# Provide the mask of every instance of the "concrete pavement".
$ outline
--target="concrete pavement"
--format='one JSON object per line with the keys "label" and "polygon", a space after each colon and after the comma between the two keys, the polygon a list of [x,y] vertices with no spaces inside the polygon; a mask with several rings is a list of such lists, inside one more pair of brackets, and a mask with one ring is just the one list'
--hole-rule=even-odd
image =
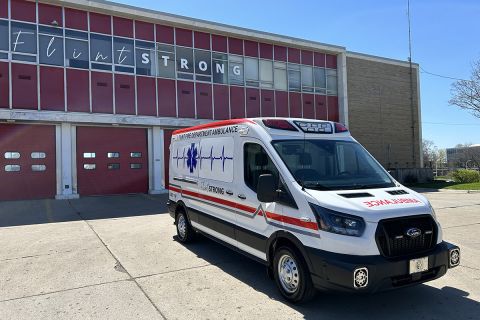
{"label": "concrete pavement", "polygon": [[48,200],[0,203],[0,319],[252,319],[383,318],[476,319],[480,313],[480,194],[439,192],[424,194],[431,200],[444,229],[444,238],[459,245],[462,250],[462,265],[448,272],[444,277],[424,285],[379,294],[364,296],[321,293],[311,302],[298,306],[288,304],[281,297],[272,281],[267,278],[264,267],[208,239],[200,238],[198,242],[185,246],[174,240],[175,229],[165,207],[166,196],[138,195],[130,196],[94,197],[68,201]]}

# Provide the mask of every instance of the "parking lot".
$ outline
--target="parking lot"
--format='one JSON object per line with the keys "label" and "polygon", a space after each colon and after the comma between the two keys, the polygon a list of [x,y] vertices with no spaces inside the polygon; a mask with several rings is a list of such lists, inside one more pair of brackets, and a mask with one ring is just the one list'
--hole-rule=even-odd
{"label": "parking lot", "polygon": [[91,197],[67,201],[46,200],[15,202],[0,202],[0,319],[283,319],[351,319],[366,318],[413,319],[478,319],[480,311],[480,193],[443,191],[425,193],[431,201],[443,226],[445,239],[459,245],[462,250],[462,262],[460,267],[449,271],[446,276],[430,283],[405,289],[365,296],[320,293],[312,302],[298,306],[287,304],[277,291],[274,282],[268,279],[264,267],[205,238],[185,247],[174,239],[175,229],[165,207],[166,196],[133,195],[129,196]]}

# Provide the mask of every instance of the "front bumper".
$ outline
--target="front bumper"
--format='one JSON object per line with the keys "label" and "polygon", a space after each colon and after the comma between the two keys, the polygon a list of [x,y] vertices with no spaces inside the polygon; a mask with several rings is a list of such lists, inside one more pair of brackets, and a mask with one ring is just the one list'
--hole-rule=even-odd
{"label": "front bumper", "polygon": [[[455,267],[450,262],[450,251],[459,249],[458,247],[447,242],[442,242],[435,247],[432,251],[422,254],[418,254],[398,259],[389,259],[380,255],[376,256],[362,256],[339,254],[324,251],[312,248],[306,248],[311,264],[311,273],[314,286],[318,289],[323,290],[327,290],[359,292],[373,292],[386,290],[403,287],[437,279],[445,274],[448,268]],[[428,270],[414,274],[409,274],[409,261],[412,259],[420,258],[428,256]],[[365,267],[368,271],[368,284],[364,287],[359,287],[354,284],[354,271]]]}

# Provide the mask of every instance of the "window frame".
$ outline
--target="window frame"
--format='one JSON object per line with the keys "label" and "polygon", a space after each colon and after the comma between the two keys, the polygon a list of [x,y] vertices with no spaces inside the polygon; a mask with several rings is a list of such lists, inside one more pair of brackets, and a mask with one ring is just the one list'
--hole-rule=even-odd
{"label": "window frame", "polygon": [[[283,198],[280,198],[281,196],[279,192],[276,193],[275,202],[298,210],[298,206],[283,177],[277,165],[272,158],[265,147],[261,144],[253,141],[245,141],[243,144],[242,151],[243,167],[242,165],[243,175],[243,182],[253,193],[257,194],[257,191],[252,188],[248,183],[245,175],[247,170],[246,169],[247,162],[246,159],[246,149],[248,145],[255,145],[259,146],[266,155],[273,166],[278,173],[277,190],[282,190]],[[282,187],[285,191],[283,193]]]}

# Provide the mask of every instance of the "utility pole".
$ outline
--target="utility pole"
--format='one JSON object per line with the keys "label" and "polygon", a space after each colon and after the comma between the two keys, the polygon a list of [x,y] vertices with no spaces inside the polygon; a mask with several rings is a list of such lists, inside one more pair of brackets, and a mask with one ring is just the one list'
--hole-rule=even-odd
{"label": "utility pole", "polygon": [[[408,33],[409,55],[409,65],[410,87],[410,96],[411,118],[412,140],[412,156],[413,168],[416,164],[415,141],[415,116],[414,112],[413,91],[413,77],[412,56],[411,35],[411,31],[410,8],[410,0],[407,0],[407,6],[408,28]],[[419,81],[419,79],[416,80]]]}

